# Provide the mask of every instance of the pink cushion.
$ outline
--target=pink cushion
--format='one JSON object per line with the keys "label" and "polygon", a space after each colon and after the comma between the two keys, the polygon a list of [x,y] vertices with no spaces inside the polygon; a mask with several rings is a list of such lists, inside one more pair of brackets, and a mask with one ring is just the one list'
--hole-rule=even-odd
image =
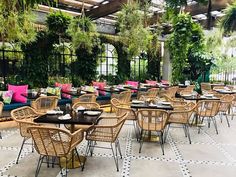
{"label": "pink cushion", "polygon": [[166,80],[161,80],[161,83],[164,85],[169,85],[169,82]]}
{"label": "pink cushion", "polygon": [[[56,81],[55,86],[56,87],[60,87],[62,92],[69,92],[71,90],[72,86],[72,84],[68,83],[69,84],[65,84],[57,83]],[[63,99],[64,98],[71,99],[71,95],[63,93],[62,94]]]}
{"label": "pink cushion", "polygon": [[139,82],[135,81],[126,81],[125,84],[130,85],[134,87],[138,87]]}
{"label": "pink cushion", "polygon": [[[13,92],[12,100],[13,100],[14,102],[25,103],[27,102],[27,98],[26,98],[28,95],[28,85],[23,85],[17,86],[8,84],[8,90],[14,91]],[[23,93],[26,96],[22,96]]]}
{"label": "pink cushion", "polygon": [[150,80],[146,80],[146,83],[152,85],[156,85],[157,83],[157,81]]}
{"label": "pink cushion", "polygon": [[[93,86],[98,87],[100,89],[104,90],[104,88],[106,85],[106,83],[104,82],[93,82],[95,81],[92,82]],[[99,94],[103,95],[104,97],[106,94],[106,92],[104,91],[100,91],[99,89]]]}
{"label": "pink cushion", "polygon": [[[132,86],[136,88],[138,87],[139,83],[140,82],[134,81],[126,81],[125,84],[128,85]],[[132,92],[137,92],[137,90],[132,90]]]}

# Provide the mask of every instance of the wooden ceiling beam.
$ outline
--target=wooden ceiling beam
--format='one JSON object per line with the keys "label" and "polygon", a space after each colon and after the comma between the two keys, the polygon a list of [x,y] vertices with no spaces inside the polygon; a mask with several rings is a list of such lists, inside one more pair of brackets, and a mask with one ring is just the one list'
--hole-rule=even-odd
{"label": "wooden ceiling beam", "polygon": [[88,16],[92,19],[95,20],[102,17],[109,16],[107,15],[112,14],[120,10],[121,10],[123,4],[125,4],[131,0],[113,0],[106,4],[100,4],[98,8],[94,8],[89,11],[85,12],[86,16]]}
{"label": "wooden ceiling beam", "polygon": [[[72,6],[78,8],[82,8],[83,4],[83,2],[74,0],[59,0],[58,2],[63,4]],[[92,4],[84,3],[84,8],[86,9],[90,9],[91,6],[92,8]]]}

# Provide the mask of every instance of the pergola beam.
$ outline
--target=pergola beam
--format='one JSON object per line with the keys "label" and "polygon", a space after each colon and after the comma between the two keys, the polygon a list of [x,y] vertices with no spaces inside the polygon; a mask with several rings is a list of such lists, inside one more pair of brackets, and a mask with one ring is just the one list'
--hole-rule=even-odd
{"label": "pergola beam", "polygon": [[[57,2],[62,3],[66,5],[68,5],[78,8],[82,8],[83,4],[83,2],[78,1],[74,0],[60,0]],[[84,3],[84,8],[87,9],[88,9],[93,5],[86,3]]]}
{"label": "pergola beam", "polygon": [[125,4],[131,0],[113,0],[106,4],[100,4],[98,8],[94,8],[89,11],[86,12],[86,16],[88,16],[92,19],[95,20],[102,17],[109,16],[107,15],[112,14],[120,10],[121,10],[123,4]]}

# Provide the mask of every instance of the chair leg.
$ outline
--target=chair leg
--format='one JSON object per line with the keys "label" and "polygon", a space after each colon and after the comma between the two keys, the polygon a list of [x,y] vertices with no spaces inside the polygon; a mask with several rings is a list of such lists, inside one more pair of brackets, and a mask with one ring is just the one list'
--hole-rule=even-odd
{"label": "chair leg", "polygon": [[168,124],[167,127],[167,129],[164,134],[164,143],[165,143],[167,138],[170,126],[170,124]]}
{"label": "chair leg", "polygon": [[133,120],[133,124],[135,133],[135,135],[138,142],[139,137],[138,139],[139,132],[138,127],[135,120]]}
{"label": "chair leg", "polygon": [[224,113],[220,113],[220,117],[221,123],[223,122],[222,119],[222,114]]}
{"label": "chair leg", "polygon": [[96,143],[96,141],[91,141],[90,148],[90,156],[92,157],[94,149],[94,147]]}
{"label": "chair leg", "polygon": [[22,142],[20,150],[17,157],[16,164],[18,164],[19,159],[24,146],[26,139],[25,137]]}
{"label": "chair leg", "polygon": [[187,136],[187,134],[186,125],[183,124],[183,128],[185,136],[186,138]]}
{"label": "chair leg", "polygon": [[0,131],[0,139],[2,139],[2,136]]}
{"label": "chair leg", "polygon": [[87,159],[88,154],[90,150],[90,145],[91,141],[89,140],[88,139],[87,146],[85,152],[85,159],[83,163],[83,165],[81,169],[82,172],[84,169],[85,163]]}
{"label": "chair leg", "polygon": [[117,144],[118,150],[121,158],[122,160],[122,154],[119,141],[117,138]]}
{"label": "chair leg", "polygon": [[118,173],[119,169],[119,167],[118,164],[119,166],[118,162],[117,151],[117,147],[115,142],[115,153],[114,151],[112,143],[110,144],[113,156],[115,163],[117,171]]}
{"label": "chair leg", "polygon": [[35,176],[36,177],[38,177],[39,172],[44,158],[45,156],[40,155],[36,169]]}
{"label": "chair leg", "polygon": [[163,136],[163,132],[159,132],[162,134],[159,135],[160,141],[159,140],[161,148],[162,149],[162,153],[164,156],[164,143]]}
{"label": "chair leg", "polygon": [[189,128],[189,127],[188,123],[186,126],[185,124],[187,134],[189,141],[190,145],[191,144],[191,140]]}
{"label": "chair leg", "polygon": [[82,164],[82,162],[79,155],[77,148],[75,148],[75,151],[78,158],[80,164]]}
{"label": "chair leg", "polygon": [[211,119],[209,117],[207,118],[208,122],[208,128],[210,128],[210,123]]}
{"label": "chair leg", "polygon": [[216,134],[218,134],[218,132],[216,120],[214,117],[211,117],[212,120],[216,131]]}
{"label": "chair leg", "polygon": [[225,115],[228,126],[229,128],[230,126],[229,119],[228,118],[227,114]]}
{"label": "chair leg", "polygon": [[140,141],[139,139],[140,143],[139,153],[141,153],[141,151],[143,143],[143,130],[142,128],[140,135]]}

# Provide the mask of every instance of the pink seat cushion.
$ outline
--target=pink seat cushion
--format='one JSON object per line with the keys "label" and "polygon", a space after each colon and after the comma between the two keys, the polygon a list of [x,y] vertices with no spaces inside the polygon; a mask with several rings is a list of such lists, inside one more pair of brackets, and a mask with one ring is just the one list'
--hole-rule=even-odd
{"label": "pink seat cushion", "polygon": [[169,85],[169,82],[166,80],[161,80],[161,83],[164,85]]}
{"label": "pink seat cushion", "polygon": [[[28,85],[23,85],[17,86],[8,84],[8,91],[11,91],[9,90],[13,91],[12,101],[21,103],[25,103],[27,102],[27,98],[26,98],[28,95]],[[23,93],[26,96],[22,96]]]}
{"label": "pink seat cushion", "polygon": [[157,83],[157,81],[150,80],[146,80],[146,83],[152,85],[156,85]]}
{"label": "pink seat cushion", "polygon": [[[125,84],[128,85],[132,86],[136,88],[138,87],[139,82],[135,81],[126,81]],[[137,92],[137,90],[132,90],[132,92]]]}
{"label": "pink seat cushion", "polygon": [[[62,92],[69,92],[71,90],[72,86],[72,84],[68,83],[67,84],[63,84],[56,82],[55,85],[55,87],[60,87]],[[71,95],[63,93],[62,94],[63,99],[64,98],[71,99]]]}
{"label": "pink seat cushion", "polygon": [[[106,85],[106,83],[104,82],[96,82],[94,81],[92,82],[93,86],[98,87],[100,89],[104,90],[104,88]],[[106,92],[104,91],[100,91],[99,89],[99,94],[100,94],[104,96],[106,95]]]}

